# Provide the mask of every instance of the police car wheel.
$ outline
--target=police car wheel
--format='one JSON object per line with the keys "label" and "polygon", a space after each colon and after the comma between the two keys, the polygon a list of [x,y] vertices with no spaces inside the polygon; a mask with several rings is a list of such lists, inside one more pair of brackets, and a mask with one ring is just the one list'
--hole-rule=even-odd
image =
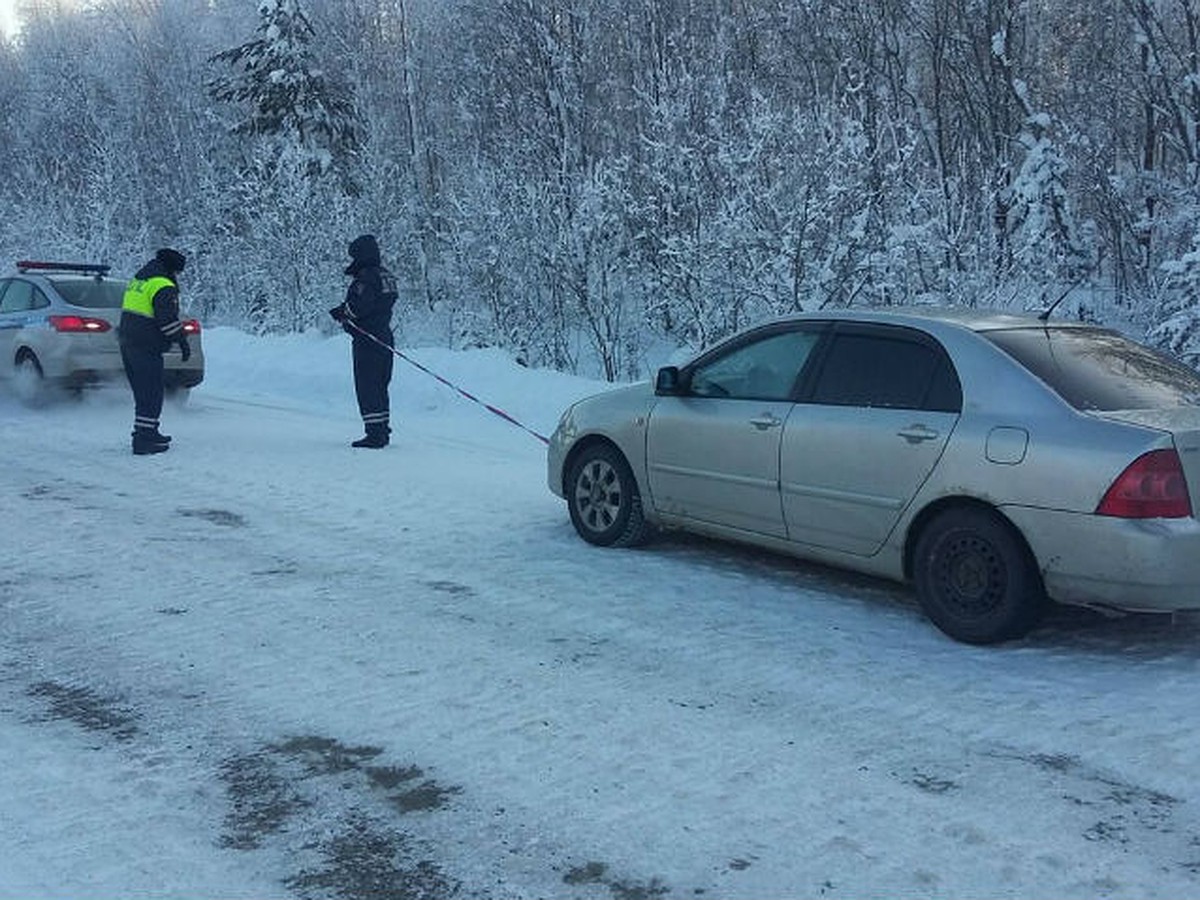
{"label": "police car wheel", "polygon": [[31,354],[25,353],[15,363],[13,382],[14,390],[19,400],[27,406],[39,406],[45,401],[47,391],[44,375],[40,365],[35,357]]}

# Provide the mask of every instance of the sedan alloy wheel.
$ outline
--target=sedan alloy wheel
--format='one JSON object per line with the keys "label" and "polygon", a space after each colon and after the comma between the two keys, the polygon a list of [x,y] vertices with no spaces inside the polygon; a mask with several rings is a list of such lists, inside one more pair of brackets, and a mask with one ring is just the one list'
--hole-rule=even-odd
{"label": "sedan alloy wheel", "polygon": [[581,537],[590,543],[605,546],[631,546],[643,541],[648,531],[638,488],[628,465],[619,452],[607,445],[594,445],[583,450],[572,466],[566,487],[572,523]]}

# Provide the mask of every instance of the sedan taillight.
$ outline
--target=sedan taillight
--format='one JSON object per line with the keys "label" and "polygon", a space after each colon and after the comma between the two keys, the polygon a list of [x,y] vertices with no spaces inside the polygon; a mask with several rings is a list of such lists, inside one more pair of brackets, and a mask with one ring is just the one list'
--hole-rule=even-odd
{"label": "sedan taillight", "polygon": [[198,334],[201,330],[201,325],[199,321],[194,319],[183,320],[183,331],[187,334]]}
{"label": "sedan taillight", "polygon": [[110,331],[112,325],[106,320],[101,318],[85,317],[74,315],[51,315],[47,319],[55,331],[62,333],[98,333]]}
{"label": "sedan taillight", "polygon": [[1179,456],[1174,449],[1163,449],[1145,453],[1126,468],[1108,490],[1096,510],[1096,514],[1124,518],[1179,518],[1191,516],[1192,512],[1189,493]]}

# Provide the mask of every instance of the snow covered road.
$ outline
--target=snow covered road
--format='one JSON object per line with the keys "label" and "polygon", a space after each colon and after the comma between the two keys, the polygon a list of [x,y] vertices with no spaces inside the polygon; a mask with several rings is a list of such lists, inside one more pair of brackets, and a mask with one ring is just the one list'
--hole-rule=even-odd
{"label": "snow covered road", "polygon": [[[1028,640],[992,649],[955,645],[926,623],[903,588],[697,540],[667,538],[635,552],[597,549],[575,538],[562,504],[547,491],[540,443],[399,369],[396,444],[380,453],[349,449],[358,428],[348,393],[344,343],[309,347],[286,391],[268,389],[297,353],[262,341],[253,378],[213,377],[184,409],[167,408],[162,427],[176,436],[172,452],[148,459],[128,455],[128,400],[118,391],[33,413],[0,399],[4,468],[0,507],[6,566],[0,577],[0,799],[0,898],[137,896],[470,897],[1179,897],[1200,895],[1200,702],[1200,625],[1195,620],[1121,619],[1064,611]],[[547,431],[572,387],[484,356],[461,355],[459,376]],[[248,337],[208,335],[210,365],[234,371]]]}

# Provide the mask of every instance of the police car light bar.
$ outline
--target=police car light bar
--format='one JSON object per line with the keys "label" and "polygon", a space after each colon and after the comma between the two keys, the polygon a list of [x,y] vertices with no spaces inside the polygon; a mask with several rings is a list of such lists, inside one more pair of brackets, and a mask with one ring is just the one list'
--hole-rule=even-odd
{"label": "police car light bar", "polygon": [[18,271],[22,273],[33,270],[44,271],[67,271],[105,275],[111,270],[111,265],[90,263],[74,263],[43,261],[21,260],[16,263]]}

